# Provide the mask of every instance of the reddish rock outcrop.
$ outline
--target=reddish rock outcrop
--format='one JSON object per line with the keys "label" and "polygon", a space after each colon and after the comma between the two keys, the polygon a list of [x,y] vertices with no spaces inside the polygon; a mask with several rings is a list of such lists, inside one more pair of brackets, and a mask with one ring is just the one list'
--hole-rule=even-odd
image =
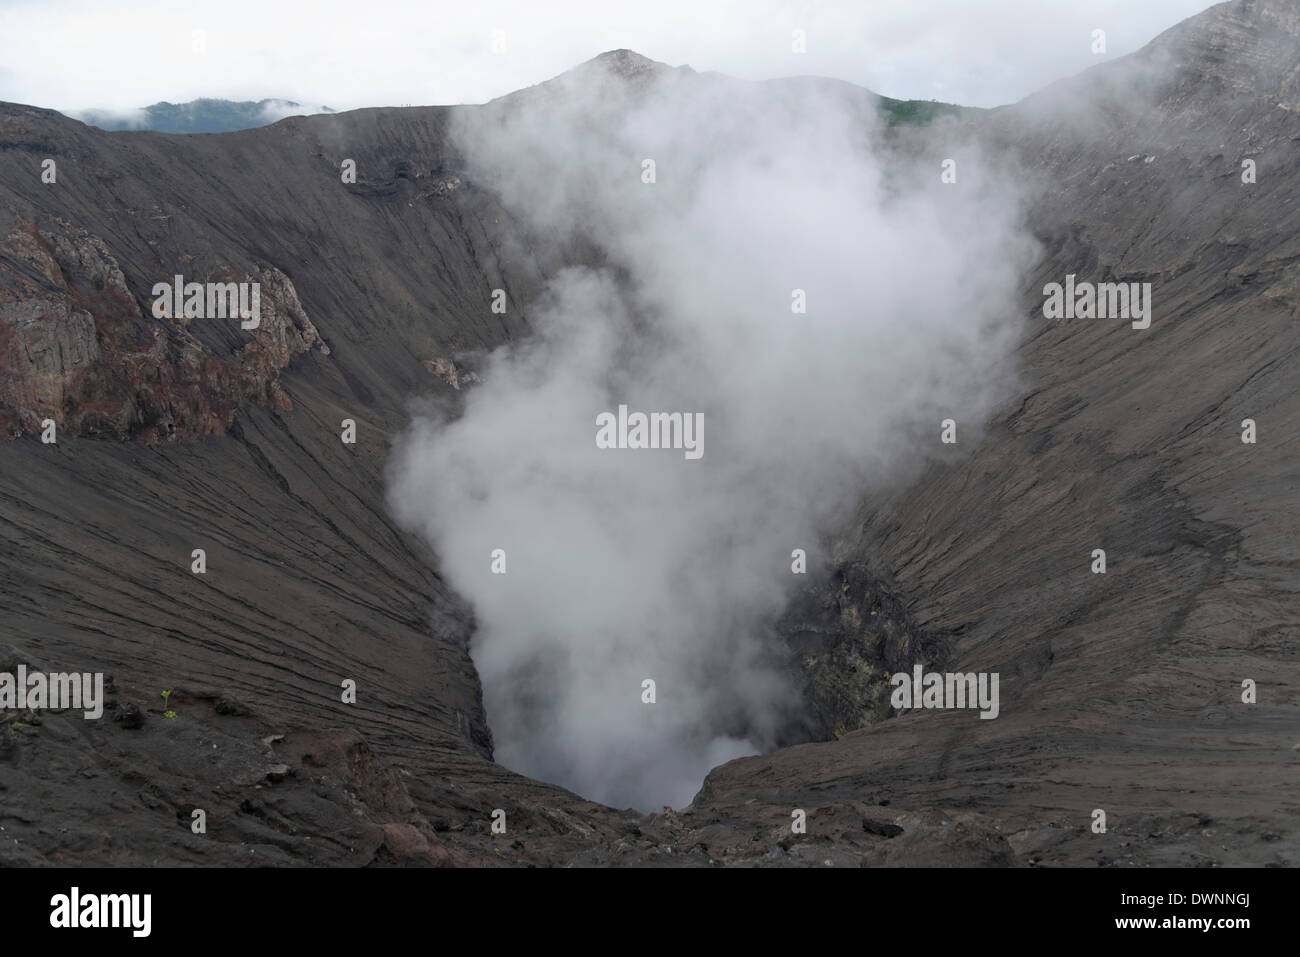
{"label": "reddish rock outcrop", "polygon": [[60,435],[98,436],[154,443],[221,433],[230,427],[236,409],[251,402],[288,411],[293,405],[279,383],[280,373],[300,354],[314,348],[329,353],[287,275],[273,267],[254,266],[251,274],[240,275],[225,267],[210,276],[186,276],[186,282],[258,282],[261,292],[260,325],[241,334],[245,341],[226,358],[191,333],[192,322],[236,322],[222,319],[155,318],[131,291],[117,262],[102,239],[57,217],[44,229],[11,207],[9,232],[0,247],[0,436],[10,439],[41,431],[43,422],[52,419]]}

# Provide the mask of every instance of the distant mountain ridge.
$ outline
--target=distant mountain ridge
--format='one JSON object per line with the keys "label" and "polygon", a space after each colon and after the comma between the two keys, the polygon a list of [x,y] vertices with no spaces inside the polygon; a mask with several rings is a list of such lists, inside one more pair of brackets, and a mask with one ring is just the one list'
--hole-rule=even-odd
{"label": "distant mountain ridge", "polygon": [[223,99],[202,98],[178,105],[162,101],[142,109],[123,111],[92,109],[71,112],[66,114],[87,124],[107,131],[128,130],[149,130],[167,133],[212,133],[229,132],[265,126],[289,116],[336,112],[326,106],[307,106],[285,99],[269,98],[258,101],[232,101]]}
{"label": "distant mountain ridge", "polygon": [[[508,93],[491,102],[525,102],[539,91],[548,91],[574,78],[588,78],[603,73],[614,75],[637,86],[645,86],[664,76],[677,72],[732,82],[744,82],[714,71],[699,72],[686,65],[675,67],[625,48],[607,51],[565,73],[530,87]],[[783,85],[807,83],[850,90],[876,105],[885,126],[925,126],[944,117],[968,119],[989,111],[985,109],[933,100],[908,99],[904,100],[887,97],[852,82],[813,76],[785,76],[758,82]]]}
{"label": "distant mountain ridge", "polygon": [[[290,100],[269,98],[258,101],[236,101],[214,98],[200,98],[180,105],[162,101],[140,109],[126,110],[89,109],[65,112],[67,116],[104,131],[142,130],[178,134],[233,132],[265,126],[290,116],[300,116],[338,112],[326,106],[308,106]],[[900,100],[873,93],[886,126],[909,125],[926,125],[942,117],[969,117],[985,110],[934,100]],[[629,50],[613,50],[589,62],[624,76],[648,75],[674,69]]]}

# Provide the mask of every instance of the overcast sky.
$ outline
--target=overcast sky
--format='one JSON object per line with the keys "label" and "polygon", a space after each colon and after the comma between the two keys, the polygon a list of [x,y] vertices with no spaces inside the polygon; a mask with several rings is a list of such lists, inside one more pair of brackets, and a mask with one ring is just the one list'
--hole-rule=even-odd
{"label": "overcast sky", "polygon": [[[540,82],[606,50],[625,47],[664,62],[754,79],[806,74],[837,77],[898,98],[933,98],[981,107],[1013,102],[1054,80],[1103,60],[1090,51],[1093,29],[1106,30],[1107,59],[1133,52],[1168,27],[1213,5],[1207,0],[867,0],[836,2],[761,0],[460,0],[454,2],[227,0],[187,3],[170,0],[0,0],[0,99],[62,109],[139,107],[163,100],[179,103],[203,96],[253,100],[277,96],[342,109],[381,105],[474,103]],[[807,52],[792,53],[792,30],[806,31]],[[504,38],[504,52],[492,51],[495,30]]]}

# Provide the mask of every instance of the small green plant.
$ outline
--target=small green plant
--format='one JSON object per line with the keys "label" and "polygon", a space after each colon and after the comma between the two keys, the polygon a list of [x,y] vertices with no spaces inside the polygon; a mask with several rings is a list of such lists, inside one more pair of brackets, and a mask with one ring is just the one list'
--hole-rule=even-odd
{"label": "small green plant", "polygon": [[[164,690],[161,693],[165,706],[169,703],[169,699],[172,693],[172,690]],[[177,713],[169,708],[163,712],[163,718],[173,718],[177,717]]]}

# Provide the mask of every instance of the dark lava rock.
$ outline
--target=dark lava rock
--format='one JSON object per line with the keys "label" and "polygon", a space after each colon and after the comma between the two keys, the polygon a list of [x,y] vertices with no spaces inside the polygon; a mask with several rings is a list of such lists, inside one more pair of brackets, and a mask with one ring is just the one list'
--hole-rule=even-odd
{"label": "dark lava rock", "polygon": [[242,704],[232,695],[227,693],[222,695],[213,708],[217,714],[228,716],[249,716],[252,712],[247,707]]}
{"label": "dark lava rock", "polygon": [[130,730],[137,730],[143,727],[145,720],[145,713],[136,705],[129,702],[118,706],[112,720],[121,724],[123,728]]}
{"label": "dark lava rock", "polygon": [[870,834],[876,835],[888,838],[894,837],[900,834],[904,833],[904,829],[898,825],[876,821],[865,817],[862,822],[864,831]]}

